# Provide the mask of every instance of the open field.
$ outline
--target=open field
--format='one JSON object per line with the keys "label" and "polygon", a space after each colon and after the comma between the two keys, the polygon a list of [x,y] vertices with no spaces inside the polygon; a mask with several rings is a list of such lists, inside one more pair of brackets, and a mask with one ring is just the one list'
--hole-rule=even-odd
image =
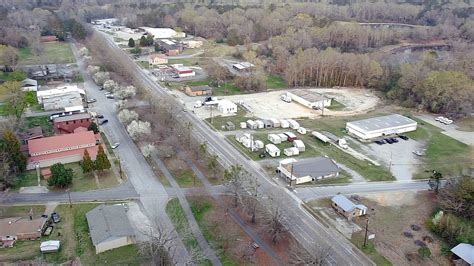
{"label": "open field", "polygon": [[70,48],[67,43],[59,42],[54,43],[43,43],[44,51],[40,54],[35,56],[29,48],[22,48],[18,50],[19,60],[18,64],[22,65],[39,64],[60,64],[71,63],[75,62],[74,57]]}
{"label": "open field", "polygon": [[465,131],[474,132],[474,117],[469,117],[467,118],[462,118],[455,121],[455,124],[458,126],[458,130]]}
{"label": "open field", "polygon": [[272,90],[281,89],[287,88],[287,85],[285,81],[282,77],[275,75],[268,75],[266,79],[266,85],[268,90]]}

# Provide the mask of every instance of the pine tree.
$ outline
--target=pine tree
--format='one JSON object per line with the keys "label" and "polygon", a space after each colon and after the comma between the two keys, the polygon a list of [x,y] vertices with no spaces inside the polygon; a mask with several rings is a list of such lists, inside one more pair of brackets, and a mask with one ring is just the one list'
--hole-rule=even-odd
{"label": "pine tree", "polygon": [[135,47],[135,42],[133,38],[130,38],[128,42],[128,47],[132,48]]}
{"label": "pine tree", "polygon": [[50,167],[52,175],[50,179],[48,181],[48,185],[50,186],[54,186],[62,188],[66,187],[72,183],[72,181],[74,174],[73,170],[70,168],[65,168],[65,166],[64,165],[60,163],[56,163]]}
{"label": "pine tree", "polygon": [[111,167],[110,161],[108,160],[107,155],[106,155],[102,146],[103,145],[99,145],[98,151],[95,163],[95,166],[96,170],[102,171],[108,169],[112,168]]}
{"label": "pine tree", "polygon": [[86,148],[84,151],[83,160],[81,165],[82,167],[83,173],[88,173],[92,171],[93,171],[95,166],[93,161],[92,161],[90,156]]}
{"label": "pine tree", "polygon": [[96,123],[94,122],[92,122],[88,128],[89,131],[93,131],[95,133],[93,134],[97,134],[99,133],[99,129]]}
{"label": "pine tree", "polygon": [[16,173],[22,172],[26,170],[27,161],[26,157],[20,150],[20,144],[18,140],[15,136],[12,131],[8,129],[4,131],[2,142],[3,142],[2,149],[4,151],[8,154],[9,160],[9,165],[12,170]]}

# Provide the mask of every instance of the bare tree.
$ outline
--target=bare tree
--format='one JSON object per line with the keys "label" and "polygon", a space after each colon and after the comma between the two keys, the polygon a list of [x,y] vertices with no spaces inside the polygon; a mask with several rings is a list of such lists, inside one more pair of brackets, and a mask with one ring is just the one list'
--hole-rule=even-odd
{"label": "bare tree", "polygon": [[267,221],[266,226],[267,230],[266,230],[270,235],[273,243],[277,243],[281,238],[283,233],[287,231],[287,230],[283,224],[283,216],[279,207],[277,206],[272,210],[269,218]]}
{"label": "bare tree", "polygon": [[331,247],[327,246],[322,248],[322,246],[318,247],[316,252],[310,252],[305,249],[302,245],[295,240],[292,240],[289,247],[289,251],[290,257],[289,264],[294,265],[326,265],[330,256]]}
{"label": "bare tree", "polygon": [[152,224],[148,225],[148,229],[141,232],[149,240],[142,242],[140,242],[138,246],[141,254],[150,258],[152,265],[171,265],[173,260],[174,252],[174,246],[175,236],[173,236],[174,229],[168,230],[161,224],[157,221],[153,221]]}
{"label": "bare tree", "polygon": [[246,183],[246,189],[248,193],[248,195],[244,196],[242,201],[244,207],[251,217],[251,223],[256,223],[256,220],[257,214],[260,208],[259,195],[259,189],[260,185],[257,179],[255,178],[250,177]]}
{"label": "bare tree", "polygon": [[230,169],[226,169],[224,173],[224,178],[226,182],[224,185],[227,189],[232,195],[234,199],[234,207],[237,207],[243,191],[244,191],[244,188],[247,177],[248,172],[247,171],[243,169],[241,165],[233,165]]}

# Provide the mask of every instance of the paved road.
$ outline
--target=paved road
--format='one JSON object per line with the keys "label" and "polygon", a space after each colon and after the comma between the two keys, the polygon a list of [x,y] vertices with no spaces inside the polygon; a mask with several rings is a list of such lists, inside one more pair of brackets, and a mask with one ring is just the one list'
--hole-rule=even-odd
{"label": "paved road", "polygon": [[[167,230],[171,231],[175,228],[164,210],[168,200],[168,196],[165,189],[162,184],[158,181],[150,167],[133,141],[132,141],[123,125],[118,119],[113,107],[113,100],[107,99],[86,71],[86,67],[82,59],[79,55],[78,50],[74,43],[71,43],[71,47],[76,58],[79,69],[84,79],[84,86],[88,95],[98,100],[95,104],[89,106],[89,109],[104,115],[110,121],[102,127],[102,131],[104,131],[111,142],[119,142],[120,146],[116,150],[120,156],[122,164],[122,168],[127,175],[131,183],[138,194],[146,216],[151,220],[160,220],[160,222]],[[188,261],[189,255],[183,244],[177,235],[175,231],[172,232],[175,238],[175,254],[174,258],[178,264],[184,264]]]}
{"label": "paved road", "polygon": [[[335,265],[372,265],[374,264],[368,257],[363,254],[346,239],[334,230],[326,228],[311,216],[307,211],[302,208],[300,199],[286,189],[275,184],[258,165],[249,161],[236,150],[226,141],[224,136],[213,131],[199,119],[191,113],[183,112],[182,115],[184,121],[190,121],[193,126],[193,133],[203,141],[207,141],[209,149],[218,156],[220,162],[226,167],[237,164],[241,164],[247,171],[260,180],[262,193],[273,201],[268,203],[280,207],[285,216],[284,221],[285,225],[293,235],[305,248],[311,252],[317,252],[320,248],[331,247],[331,253],[326,264]],[[130,63],[134,68],[134,76],[140,79],[145,85],[159,96],[169,96],[169,90],[155,82],[151,76],[130,59]],[[120,48],[116,46],[111,37],[106,34],[101,35],[105,37],[109,49],[115,49],[117,53],[124,53]]]}
{"label": "paved road", "polygon": [[422,120],[443,130],[442,133],[459,141],[468,145],[474,146],[474,132],[470,132],[457,130],[458,127],[454,124],[448,125],[446,125],[434,120],[435,116],[434,115],[426,114],[419,114],[421,115],[416,115],[416,117]]}

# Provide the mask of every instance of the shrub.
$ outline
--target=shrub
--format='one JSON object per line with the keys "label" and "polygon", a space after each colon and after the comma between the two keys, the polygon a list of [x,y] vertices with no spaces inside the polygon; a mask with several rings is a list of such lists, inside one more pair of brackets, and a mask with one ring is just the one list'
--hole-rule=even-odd
{"label": "shrub", "polygon": [[429,248],[427,246],[423,246],[418,249],[418,253],[422,259],[429,258],[431,256],[431,252]]}

